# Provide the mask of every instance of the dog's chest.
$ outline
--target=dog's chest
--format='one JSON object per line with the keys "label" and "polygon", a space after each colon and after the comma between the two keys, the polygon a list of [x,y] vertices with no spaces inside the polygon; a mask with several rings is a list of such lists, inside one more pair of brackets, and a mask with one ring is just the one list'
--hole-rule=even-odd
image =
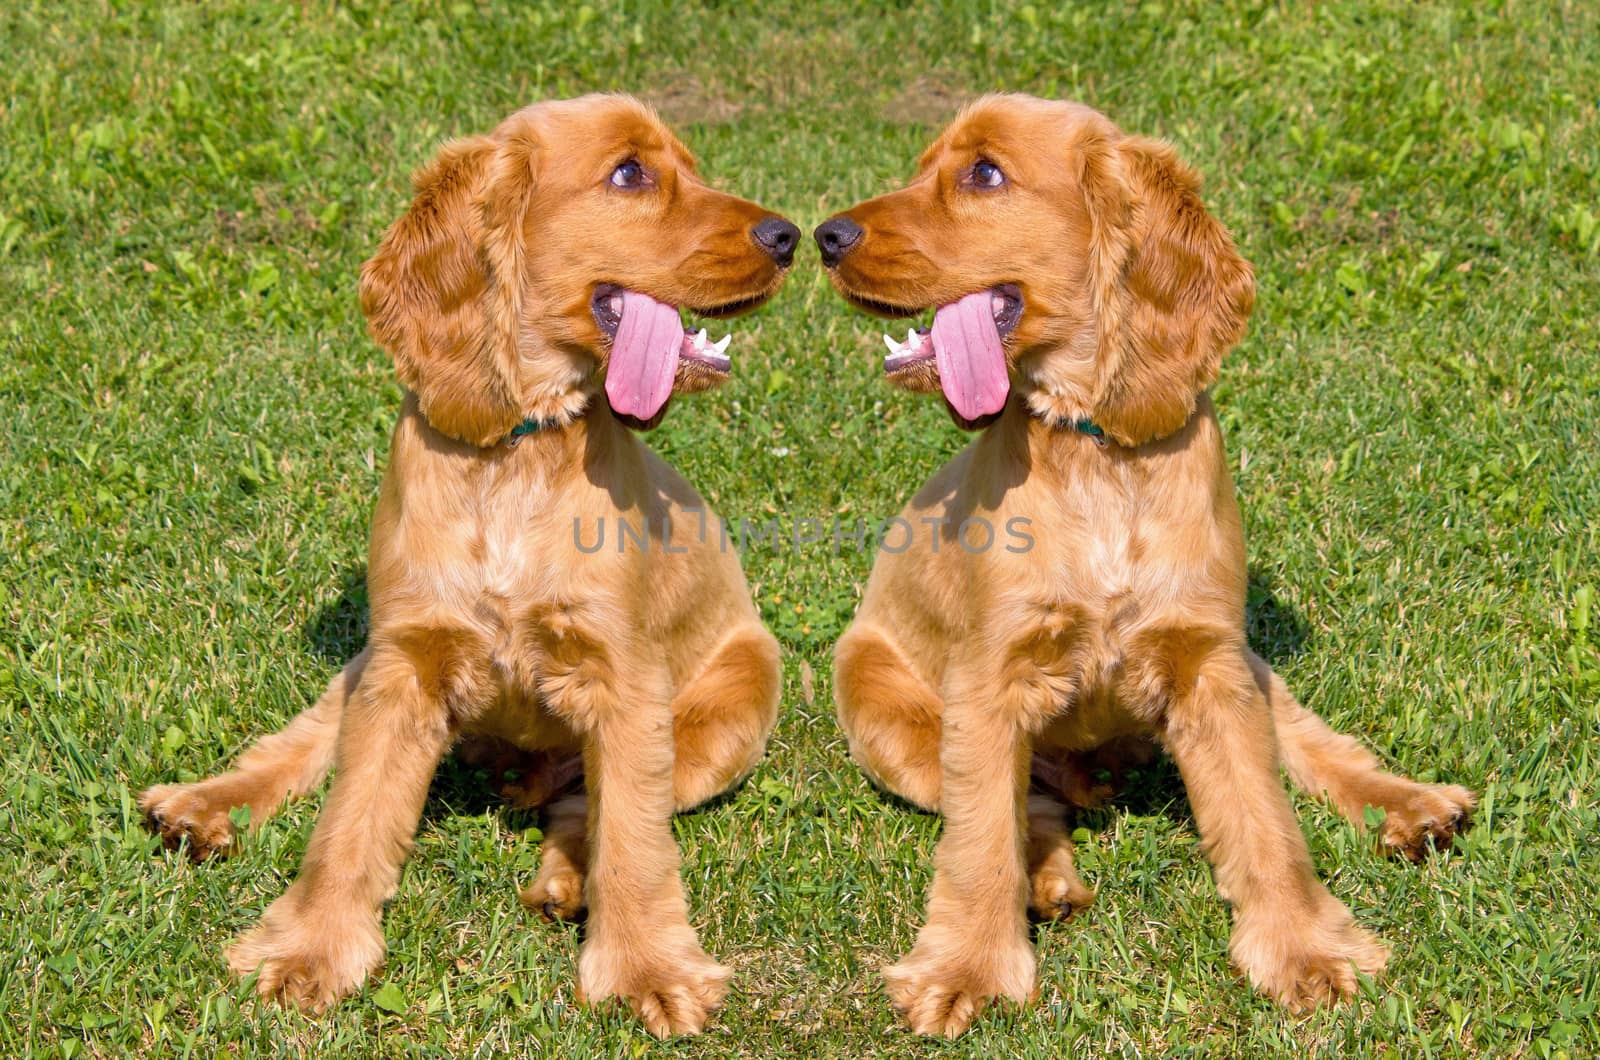
{"label": "dog's chest", "polygon": [[539,541],[550,533],[542,518],[487,520],[477,528],[471,544],[478,596],[490,600],[524,600],[531,603],[549,597],[553,591],[558,572],[549,548],[538,548]]}
{"label": "dog's chest", "polygon": [[1047,742],[1080,749],[1096,746],[1116,737],[1144,730],[1144,722],[1125,713],[1115,692],[1144,628],[1177,606],[1187,592],[1188,577],[1162,557],[1152,539],[1167,531],[1153,523],[1127,493],[1105,488],[1077,498],[1072,517],[1058,521],[1058,530],[1040,539],[1050,553],[1041,582],[1045,628],[1055,630],[1049,641],[1055,650],[1042,658],[1041,672],[1058,675],[1049,682],[1053,698],[1048,707]]}
{"label": "dog's chest", "polygon": [[1140,548],[1132,533],[1111,531],[1083,536],[1079,548],[1058,559],[1056,584],[1061,588],[1052,609],[1067,630],[1079,694],[1091,694],[1112,681],[1122,663],[1130,633],[1146,610],[1145,587],[1137,574],[1135,557]]}
{"label": "dog's chest", "polygon": [[571,504],[541,476],[526,474],[513,462],[487,467],[470,486],[470,498],[459,524],[465,552],[467,584],[462,586],[475,602],[508,601],[516,611],[559,596],[572,573],[570,530],[563,536],[564,516]]}
{"label": "dog's chest", "polygon": [[518,481],[514,476],[484,476],[476,483],[472,503],[464,508],[456,527],[460,563],[441,565],[451,583],[449,596],[483,635],[502,700],[513,705],[534,700],[542,669],[538,645],[546,639],[546,617],[583,600],[583,589],[560,526],[562,506],[536,483]]}

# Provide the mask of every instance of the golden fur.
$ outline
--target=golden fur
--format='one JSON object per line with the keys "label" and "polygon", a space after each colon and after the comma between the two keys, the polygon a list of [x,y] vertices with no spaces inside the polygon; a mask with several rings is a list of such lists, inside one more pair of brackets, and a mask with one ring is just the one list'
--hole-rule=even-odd
{"label": "golden fur", "polygon": [[[1164,143],[1128,136],[1087,106],[1002,95],[978,100],[929,147],[910,185],[846,211],[863,235],[829,274],[840,293],[864,308],[896,316],[1002,284],[1019,285],[1023,315],[1005,342],[1012,396],[996,420],[918,493],[901,515],[917,531],[909,549],[879,554],[858,617],[836,647],[836,690],[840,719],[857,762],[884,787],[945,816],[926,922],[911,953],[885,972],[892,998],[918,1032],[957,1035],[990,998],[1029,999],[1036,989],[1025,912],[1059,915],[1093,899],[1076,875],[1054,788],[1076,802],[1099,796],[1083,780],[1083,757],[1156,739],[1177,761],[1220,893],[1234,908],[1233,960],[1257,987],[1296,1009],[1352,992],[1357,973],[1379,973],[1389,954],[1318,881],[1278,769],[1360,825],[1364,806],[1384,809],[1383,841],[1410,856],[1449,840],[1474,802],[1465,788],[1418,783],[1383,772],[1369,752],[1304,709],[1244,640],[1246,553],[1220,431],[1208,394],[1222,355],[1241,337],[1255,296],[1252,270],[1198,198],[1199,180]],[[1026,518],[1032,549],[960,548],[960,523],[978,517],[997,527]],[[961,183],[979,158],[997,164],[1008,179],[1001,191],[975,191]],[[936,368],[928,361],[890,378],[914,390],[937,390]],[[1107,444],[1059,424],[1087,418],[1103,428]]]}
{"label": "golden fur", "polygon": [[[338,767],[298,879],[227,952],[234,973],[258,972],[258,992],[318,1009],[357,989],[385,955],[379,910],[394,893],[438,761],[460,737],[518,748],[539,764],[518,790],[526,803],[553,798],[581,771],[587,789],[552,806],[541,869],[522,899],[554,918],[590,911],[579,967],[581,997],[624,996],[655,1034],[697,1032],[722,997],[729,971],[704,954],[689,923],[669,817],[730,787],[757,763],[776,717],[780,677],[777,642],[760,624],[735,556],[699,533],[701,498],[613,416],[598,390],[608,347],[590,307],[597,284],[616,284],[707,312],[752,306],[776,290],[783,271],[749,234],[766,210],[703,185],[687,150],[641,105],[626,97],[594,96],[524,108],[488,135],[449,143],[415,178],[415,200],[361,272],[361,297],[374,337],[390,352],[409,391],[396,429],[369,542],[370,640],[313,707],[245,753],[231,772],[196,784],[151,787],[140,801],[165,838],[201,854],[230,846],[230,808],[249,807],[252,828]],[[649,528],[649,545],[578,552],[575,519],[587,544],[600,522]],[[630,157],[654,174],[654,191],[624,194],[607,186],[607,173]],[[509,446],[508,431],[530,416],[553,424]],[[701,389],[713,382],[684,361],[677,389]]]}

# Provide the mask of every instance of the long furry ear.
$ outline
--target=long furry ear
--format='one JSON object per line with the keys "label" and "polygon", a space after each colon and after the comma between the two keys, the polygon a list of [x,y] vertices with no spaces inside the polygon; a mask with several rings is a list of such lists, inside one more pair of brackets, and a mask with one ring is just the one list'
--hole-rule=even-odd
{"label": "long furry ear", "polygon": [[1200,177],[1180,160],[1170,145],[1149,139],[1128,137],[1091,145],[1085,155],[1084,186],[1092,228],[1091,261],[1098,328],[1096,422],[1119,444],[1136,445],[1177,432],[1192,415],[1198,396],[1216,380],[1222,355],[1241,339],[1255,299],[1254,269],[1238,254],[1229,232],[1206,211],[1199,197]]}
{"label": "long furry ear", "polygon": [[481,446],[495,443],[521,420],[518,339],[521,327],[522,249],[524,222],[533,190],[533,146],[530,136],[513,132],[503,139],[471,138],[447,143],[436,159],[413,176],[415,198],[406,214],[387,230],[377,252],[361,269],[360,298],[372,337],[390,353],[402,382],[417,394],[422,413],[439,432]]}

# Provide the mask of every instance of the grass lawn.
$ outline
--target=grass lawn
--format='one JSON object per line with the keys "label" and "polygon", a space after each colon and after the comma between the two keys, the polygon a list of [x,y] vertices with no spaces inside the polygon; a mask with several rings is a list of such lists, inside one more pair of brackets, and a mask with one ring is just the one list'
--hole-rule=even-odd
{"label": "grass lawn", "polygon": [[[1595,857],[1600,756],[1600,442],[1600,20],[1591,4],[1027,4],[900,5],[544,2],[497,9],[475,4],[7,4],[0,21],[0,938],[0,1054],[17,1055],[455,1054],[552,1056],[1593,1055],[1600,1051],[1600,860]],[[1206,197],[1259,270],[1258,311],[1216,390],[1248,530],[1252,639],[1309,705],[1416,777],[1460,781],[1483,795],[1477,824],[1454,852],[1419,868],[1386,861],[1347,824],[1307,800],[1297,801],[1320,874],[1397,951],[1389,975],[1353,1004],[1297,1020],[1249,991],[1227,968],[1228,925],[1173,769],[1147,770],[1112,807],[1077,819],[1080,866],[1100,901],[1074,921],[1039,928],[1040,1004],[990,1013],[956,1044],[913,1039],[893,1018],[875,969],[908,948],[920,919],[939,822],[878,795],[851,765],[832,715],[828,650],[854,611],[871,559],[857,550],[755,548],[745,566],[786,657],[785,711],[769,757],[739,793],[676,823],[695,922],[710,953],[737,966],[730,1000],[702,1038],[658,1045],[624,1012],[575,1005],[577,932],[526,915],[514,893],[536,868],[538,818],[504,809],[482,775],[452,764],[440,774],[388,924],[389,963],[364,992],[318,1020],[262,1007],[226,979],[219,951],[294,875],[320,800],[307,800],[245,842],[240,857],[198,867],[158,851],[131,803],[146,783],[205,775],[302,708],[364,639],[364,538],[401,393],[386,358],[365,336],[355,296],[356,270],[408,199],[408,176],[446,137],[485,130],[521,103],[596,89],[628,89],[661,106],[719,185],[778,209],[804,227],[911,174],[916,153],[964,98],[997,87],[1084,99],[1133,131],[1169,137],[1208,178]],[[878,327],[830,294],[809,240],[784,291],[735,331],[736,380],[716,394],[681,401],[650,441],[730,518],[884,518],[965,441],[937,406],[880,384]]]}

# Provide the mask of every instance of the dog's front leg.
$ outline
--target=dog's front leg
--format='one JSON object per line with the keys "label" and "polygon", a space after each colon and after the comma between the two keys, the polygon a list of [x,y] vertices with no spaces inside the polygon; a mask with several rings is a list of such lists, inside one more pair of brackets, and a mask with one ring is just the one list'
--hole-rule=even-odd
{"label": "dog's front leg", "polygon": [[910,954],[884,972],[892,1000],[916,1032],[953,1037],[962,1033],[988,1000],[999,997],[1026,1003],[1035,993],[1035,957],[1027,935],[1026,797],[1031,751],[1020,705],[1021,688],[1007,688],[989,666],[957,665],[948,677],[940,758],[944,831],[936,855],[927,919]]}
{"label": "dog's front leg", "polygon": [[586,686],[584,763],[588,797],[590,859],[585,887],[590,919],[579,965],[581,995],[589,1002],[622,995],[656,1036],[698,1033],[723,996],[730,972],[705,954],[688,920],[677,849],[672,835],[674,742],[667,676],[663,673],[630,675],[625,687],[613,677]]}
{"label": "dog's front leg", "polygon": [[1354,993],[1358,972],[1375,976],[1385,965],[1389,952],[1378,939],[1355,924],[1348,910],[1316,879],[1309,852],[1279,774],[1279,759],[1269,707],[1246,662],[1246,650],[1229,634],[1179,627],[1156,630],[1137,644],[1128,668],[1132,682],[1164,702],[1161,737],[1179,768],[1221,895],[1233,906],[1235,925],[1230,950],[1235,963],[1257,987],[1296,1011]]}
{"label": "dog's front leg", "polygon": [[380,923],[381,905],[394,894],[435,771],[451,740],[450,715],[487,695],[488,675],[484,652],[470,633],[426,628],[375,636],[359,689],[345,707],[339,723],[336,778],[294,884],[268,908],[257,926],[240,937],[227,952],[228,965],[240,977],[258,970],[258,993],[317,1010],[358,989],[368,974],[380,964],[386,951]]}

